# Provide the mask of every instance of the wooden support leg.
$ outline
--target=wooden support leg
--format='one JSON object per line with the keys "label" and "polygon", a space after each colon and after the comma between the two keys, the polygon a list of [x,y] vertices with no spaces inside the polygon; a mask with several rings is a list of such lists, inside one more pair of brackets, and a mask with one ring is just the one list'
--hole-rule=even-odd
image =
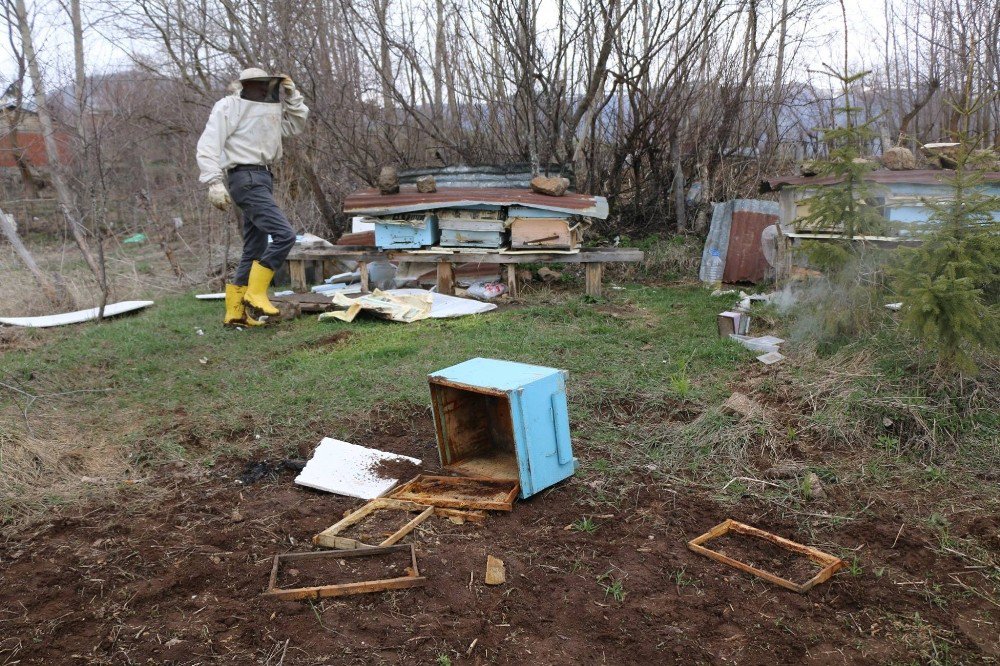
{"label": "wooden support leg", "polygon": [[360,276],[360,283],[362,291],[367,292],[369,291],[369,282],[368,267],[366,262],[358,262],[358,268]]}
{"label": "wooden support leg", "polygon": [[519,294],[518,293],[517,268],[517,264],[507,264],[506,268],[507,274],[507,281],[508,293],[511,298],[517,298]]}
{"label": "wooden support leg", "polygon": [[586,263],[585,276],[586,294],[595,298],[599,298],[602,293],[602,283],[603,263]]}
{"label": "wooden support leg", "polygon": [[298,291],[305,291],[307,288],[305,270],[305,262],[301,260],[288,260],[290,278],[293,290]]}
{"label": "wooden support leg", "polygon": [[437,264],[437,290],[439,294],[454,295],[454,274],[453,265],[447,261],[442,261]]}

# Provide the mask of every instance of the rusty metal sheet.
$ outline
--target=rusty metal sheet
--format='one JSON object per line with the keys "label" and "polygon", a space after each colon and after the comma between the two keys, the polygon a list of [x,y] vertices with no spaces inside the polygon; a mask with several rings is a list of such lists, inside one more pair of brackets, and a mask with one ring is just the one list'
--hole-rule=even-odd
{"label": "rusty metal sheet", "polygon": [[761,234],[765,228],[778,223],[778,216],[760,212],[734,210],[732,217],[726,261],[722,281],[726,283],[745,282],[756,283],[762,281],[766,276],[769,265],[764,256],[761,244]]}
{"label": "rusty metal sheet", "polygon": [[[900,183],[934,185],[947,185],[949,179],[954,177],[954,171],[948,170],[923,169],[902,171],[880,170],[869,172],[866,176],[866,180],[882,184],[896,184]],[[832,176],[821,177],[791,176],[772,177],[761,182],[761,192],[779,191],[783,186],[827,185],[835,183],[838,179]],[[984,182],[1000,182],[1000,172],[990,172],[984,174]]]}
{"label": "rusty metal sheet", "polygon": [[487,204],[506,206],[518,205],[539,209],[604,219],[608,216],[608,204],[605,197],[568,193],[559,197],[538,194],[526,189],[476,188],[440,188],[436,193],[418,193],[414,187],[402,187],[398,194],[382,195],[375,189],[362,190],[349,195],[344,202],[344,214],[378,216],[430,210],[442,208],[459,208]]}

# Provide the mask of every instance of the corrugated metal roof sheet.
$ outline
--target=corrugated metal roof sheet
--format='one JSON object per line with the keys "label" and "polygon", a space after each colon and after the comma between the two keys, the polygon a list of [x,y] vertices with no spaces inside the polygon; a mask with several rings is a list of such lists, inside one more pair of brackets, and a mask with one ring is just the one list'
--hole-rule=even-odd
{"label": "corrugated metal roof sheet", "polygon": [[[439,167],[429,167],[401,170],[398,175],[402,184],[414,184],[418,177],[430,175],[434,177],[438,186],[442,188],[506,188],[511,189],[528,188],[534,174],[531,165],[527,163],[519,164],[491,165],[458,165]],[[573,170],[563,165],[550,165],[547,171],[548,175],[562,175],[573,181]]]}
{"label": "corrugated metal roof sheet", "polygon": [[608,216],[608,205],[605,197],[567,193],[559,197],[537,194],[528,189],[474,188],[440,188],[434,193],[418,193],[415,188],[404,186],[398,194],[382,195],[375,189],[362,190],[346,197],[344,204],[344,213],[378,216],[430,210],[442,208],[457,208],[485,204],[508,206],[517,205],[603,219]]}
{"label": "corrugated metal roof sheet", "polygon": [[[925,169],[926,170],[909,170],[903,171],[881,170],[872,171],[866,174],[866,179],[876,183],[889,184],[902,183],[935,185],[948,184],[948,179],[954,177],[954,171]],[[824,177],[808,176],[780,176],[761,181],[761,192],[779,191],[783,186],[828,185],[838,181],[837,177],[829,176]],[[989,172],[984,175],[984,181],[989,182],[1000,182],[1000,172]]]}

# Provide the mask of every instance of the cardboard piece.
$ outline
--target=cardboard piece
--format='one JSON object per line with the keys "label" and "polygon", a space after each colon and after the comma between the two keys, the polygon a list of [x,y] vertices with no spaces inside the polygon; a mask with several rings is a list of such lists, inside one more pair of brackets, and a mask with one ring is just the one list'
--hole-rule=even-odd
{"label": "cardboard piece", "polygon": [[322,313],[319,317],[320,321],[336,319],[350,323],[364,309],[379,317],[399,322],[409,323],[430,317],[433,301],[430,292],[417,291],[425,295],[397,295],[376,289],[372,294],[352,299],[340,292],[334,292],[332,301],[334,305],[345,308],[345,310]]}
{"label": "cardboard piece", "polygon": [[296,484],[332,493],[368,500],[381,496],[396,486],[400,480],[376,476],[370,469],[383,460],[407,460],[419,466],[422,460],[369,448],[330,438],[324,438],[305,467],[295,480]]}
{"label": "cardboard piece", "polygon": [[430,296],[432,300],[429,318],[450,318],[482,313],[497,309],[497,305],[492,303],[485,303],[477,300],[436,293],[420,289],[407,288],[409,289],[396,289],[388,291],[389,294],[400,296]]}

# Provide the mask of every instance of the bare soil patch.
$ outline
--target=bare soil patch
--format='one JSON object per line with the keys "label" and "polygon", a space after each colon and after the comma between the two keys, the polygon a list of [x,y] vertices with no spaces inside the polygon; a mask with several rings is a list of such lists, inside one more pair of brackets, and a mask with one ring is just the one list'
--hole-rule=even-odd
{"label": "bare soil patch", "polygon": [[788,550],[762,538],[733,531],[731,531],[721,536],[710,540],[702,545],[703,546],[746,564],[796,583],[804,583],[816,575],[822,567],[805,556]]}
{"label": "bare soil patch", "polygon": [[[456,663],[625,664],[676,663],[804,664],[922,662],[945,644],[953,661],[983,662],[1000,657],[1000,611],[988,600],[996,596],[972,561],[942,548],[937,534],[920,520],[926,499],[904,489],[881,489],[863,513],[854,513],[847,494],[835,493],[813,519],[748,495],[723,505],[709,492],[656,480],[640,472],[607,480],[634,488],[613,503],[597,502],[586,478],[574,478],[529,500],[516,502],[513,511],[490,513],[484,524],[457,525],[433,515],[410,534],[427,587],[307,603],[264,598],[274,554],[311,550],[311,538],[364,502],[295,486],[295,473],[281,458],[222,460],[210,471],[170,466],[145,475],[144,483],[107,488],[108,494],[52,512],[47,521],[4,531],[0,539],[0,662],[118,664],[273,663],[287,640],[286,664],[427,664],[446,654]],[[685,543],[729,517],[860,563],[802,596],[689,551]],[[349,441],[423,459],[424,464],[403,477],[440,473],[433,426],[425,407],[381,404],[344,435]],[[951,537],[996,545],[998,518],[969,509],[951,522]],[[783,554],[747,552],[715,539],[705,545],[801,582],[801,572],[784,570]],[[649,419],[655,411],[642,401],[607,400],[596,418]],[[328,584],[351,572],[302,570],[283,573],[282,586]],[[483,582],[488,553],[505,561],[507,584],[492,588]],[[368,544],[415,515],[386,511],[394,525],[367,524]],[[564,528],[584,516],[597,516],[593,535]],[[613,580],[621,582],[622,601],[608,590]],[[315,422],[308,430],[321,433],[327,424]],[[354,573],[384,577],[385,571]]]}
{"label": "bare soil patch", "polygon": [[[0,549],[4,585],[0,590],[0,657],[25,664],[79,663],[262,663],[288,640],[285,664],[433,663],[443,653],[463,663],[743,663],[869,663],[922,660],[930,627],[947,641],[952,657],[978,662],[996,651],[997,609],[974,594],[951,594],[952,574],[968,577],[967,561],[933,548],[932,537],[914,526],[898,534],[898,524],[913,517],[900,496],[874,502],[866,514],[821,531],[815,544],[790,517],[750,498],[727,508],[697,490],[665,488],[645,477],[625,505],[603,509],[596,534],[563,529],[581,515],[593,513],[585,484],[573,479],[477,526],[432,517],[414,533],[421,573],[430,579],[425,588],[306,603],[263,598],[274,553],[308,550],[310,538],[362,503],[294,486],[294,472],[284,469],[248,487],[235,482],[245,465],[230,463],[199,476],[168,470],[149,480],[159,495],[147,501],[144,488],[122,488],[110,502],[68,508],[52,520],[4,537]],[[858,553],[864,568],[857,576],[844,571],[804,596],[789,592],[688,551],[685,542],[729,516],[799,541]],[[508,583],[493,589],[483,582],[487,553],[505,560]],[[326,570],[308,575],[301,570],[292,584],[329,581]],[[945,607],[929,601],[923,589],[937,585],[947,597]],[[625,597],[620,603],[605,589],[611,579],[621,581]],[[970,522],[969,529],[990,528]]]}
{"label": "bare soil patch", "polygon": [[421,473],[422,466],[404,459],[383,459],[371,467],[371,472],[379,477],[389,479],[399,479],[405,482],[413,478],[417,475]]}
{"label": "bare soil patch", "polygon": [[338,536],[355,539],[367,545],[377,546],[400,529],[417,515],[404,510],[390,509],[379,509],[367,515],[360,521],[342,531]]}

